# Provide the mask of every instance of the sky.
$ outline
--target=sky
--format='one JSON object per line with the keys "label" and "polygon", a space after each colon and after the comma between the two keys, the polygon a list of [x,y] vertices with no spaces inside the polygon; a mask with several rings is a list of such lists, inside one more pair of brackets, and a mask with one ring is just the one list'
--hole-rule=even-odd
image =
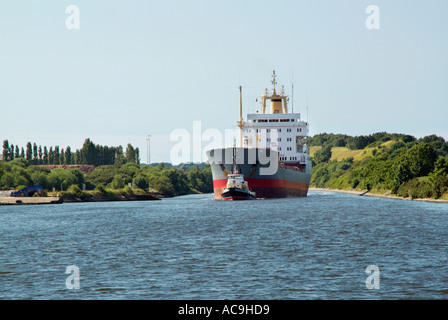
{"label": "sky", "polygon": [[[382,132],[411,134],[417,138],[432,134],[448,138],[448,1],[389,0],[243,1],[225,0],[151,1],[145,0],[109,1],[56,0],[48,1],[0,0],[0,139],[24,147],[29,140],[43,146],[79,149],[87,137],[97,144],[112,146],[132,144],[140,149],[141,162],[146,163],[148,156],[147,136],[151,134],[150,147],[150,162],[171,162],[173,148],[179,141],[169,140],[172,133],[179,129],[190,133],[193,140],[194,124],[200,123],[199,139],[202,147],[207,145],[200,136],[206,129],[235,130],[239,114],[239,85],[243,87],[243,114],[255,112],[261,108],[257,100],[271,84],[272,71],[276,70],[278,86],[284,85],[295,113],[300,112],[303,120],[310,122],[310,135],[322,133],[340,133],[355,136]],[[367,29],[366,20],[370,21],[372,12],[365,9],[374,4],[379,11],[378,29]],[[73,27],[73,11],[65,11],[71,4],[79,9],[79,29]],[[207,161],[202,156],[194,157],[192,152],[191,160]]]}

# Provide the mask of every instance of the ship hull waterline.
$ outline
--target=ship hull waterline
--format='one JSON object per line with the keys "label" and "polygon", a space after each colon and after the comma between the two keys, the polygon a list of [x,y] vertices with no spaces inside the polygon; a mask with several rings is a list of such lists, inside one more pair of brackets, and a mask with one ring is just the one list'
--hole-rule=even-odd
{"label": "ship hull waterline", "polygon": [[299,197],[306,197],[307,195],[311,178],[311,162],[307,161],[302,169],[284,165],[277,160],[276,170],[271,174],[263,174],[262,168],[266,169],[271,164],[262,164],[259,155],[271,156],[271,159],[278,159],[278,154],[275,150],[256,148],[256,157],[250,161],[249,153],[254,153],[253,149],[237,147],[219,148],[207,151],[213,177],[214,198],[217,200],[222,200],[222,194],[226,186],[227,180],[227,176],[232,170],[234,166],[232,161],[225,157],[226,152],[232,153],[231,149],[235,149],[237,156],[237,170],[244,175],[244,180],[247,181],[250,191],[254,192],[257,198],[276,198]]}

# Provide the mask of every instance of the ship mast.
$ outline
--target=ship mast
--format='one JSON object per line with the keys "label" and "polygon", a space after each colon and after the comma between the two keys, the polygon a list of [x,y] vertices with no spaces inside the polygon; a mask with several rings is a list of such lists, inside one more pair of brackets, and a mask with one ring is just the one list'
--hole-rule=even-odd
{"label": "ship mast", "polygon": [[243,125],[242,108],[242,88],[243,87],[239,86],[239,104],[240,120],[238,122],[238,126],[240,129],[240,147],[242,147],[242,140],[243,132],[242,134]]}
{"label": "ship mast", "polygon": [[262,97],[262,114],[266,114],[266,100],[271,100],[271,105],[270,112],[271,114],[276,113],[288,113],[287,106],[287,96],[284,95],[284,90],[282,89],[281,95],[277,95],[275,87],[277,83],[276,78],[275,69],[273,72],[273,79],[271,82],[273,86],[273,91],[272,95],[269,95],[267,89],[265,89],[265,93]]}

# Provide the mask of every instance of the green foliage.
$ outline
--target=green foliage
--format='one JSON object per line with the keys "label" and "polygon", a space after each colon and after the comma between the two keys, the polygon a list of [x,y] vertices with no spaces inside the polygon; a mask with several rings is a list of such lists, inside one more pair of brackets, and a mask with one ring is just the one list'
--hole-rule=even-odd
{"label": "green foliage", "polygon": [[437,161],[435,162],[434,167],[433,175],[438,176],[448,175],[448,156],[446,157],[439,157]]}
{"label": "green foliage", "polygon": [[191,186],[193,189],[203,193],[209,193],[213,192],[213,186],[211,168],[208,163],[202,171],[198,166],[189,168],[186,173]]}
{"label": "green foliage", "polygon": [[33,184],[36,185],[41,185],[43,189],[47,189],[48,190],[50,189],[50,185],[47,176],[48,174],[45,173],[41,171],[36,171],[31,174],[31,179]]}
{"label": "green foliage", "polygon": [[124,181],[123,175],[120,174],[116,174],[113,179],[111,183],[110,184],[111,188],[115,189],[119,189],[123,188],[125,184],[125,179]]}
{"label": "green foliage", "polygon": [[326,146],[321,149],[315,152],[314,157],[313,155],[313,160],[316,165],[320,163],[327,162],[330,160],[332,154],[331,150],[331,146]]}
{"label": "green foliage", "polygon": [[143,174],[139,174],[133,178],[133,180],[132,182],[135,187],[145,190],[149,188],[149,180]]}
{"label": "green foliage", "polygon": [[54,188],[59,191],[68,189],[68,187],[78,182],[78,178],[71,171],[62,169],[63,168],[56,168],[49,173],[47,177],[49,186],[50,188]]}
{"label": "green foliage", "polygon": [[400,140],[405,143],[410,143],[416,141],[416,138],[410,135],[380,132],[367,136],[360,136],[352,137],[347,135],[339,134],[329,134],[325,133],[319,134],[309,138],[307,142],[309,146],[319,146],[326,147],[324,146],[337,147],[346,147],[353,150],[357,150],[362,149],[368,146],[374,147],[379,145],[390,140]]}
{"label": "green foliage", "polygon": [[[438,198],[448,191],[448,156],[440,156],[444,151],[446,143],[442,138],[433,135],[417,140],[412,136],[404,135],[375,134],[371,136],[376,140],[368,146],[375,147],[376,152],[372,152],[372,157],[366,157],[359,161],[351,160],[320,162],[314,167],[311,185],[317,187],[345,189],[354,188],[361,190],[389,190],[401,196],[416,198],[423,198],[427,197]],[[391,139],[396,142],[381,146],[385,139]]]}
{"label": "green foliage", "polygon": [[69,146],[65,149],[60,150],[59,146],[51,147],[50,148],[39,146],[35,143],[28,142],[26,145],[26,153],[23,147],[19,156],[19,147],[9,144],[9,140],[4,140],[3,145],[3,160],[10,161],[19,158],[26,159],[31,165],[59,165],[82,164],[98,166],[102,165],[123,164],[127,162],[140,164],[140,152],[138,148],[134,148],[131,144],[127,144],[127,151],[125,154],[122,147],[112,147],[97,145],[93,143],[90,139],[86,139],[81,149],[73,152]]}
{"label": "green foliage", "polygon": [[448,191],[448,176],[433,176],[431,177],[418,177],[411,180],[405,183],[398,188],[397,193],[399,196],[406,197],[411,197],[412,199],[419,198],[438,198]]}
{"label": "green foliage", "polygon": [[85,194],[78,185],[74,184],[68,188],[67,192],[72,194],[78,198],[82,198],[85,197]]}
{"label": "green foliage", "polygon": [[437,153],[431,145],[425,142],[423,142],[404,152],[403,152],[395,158],[390,169],[390,173],[391,177],[390,186],[393,193],[396,193],[402,184],[416,177],[426,176],[427,175],[434,170],[434,165],[437,159]]}

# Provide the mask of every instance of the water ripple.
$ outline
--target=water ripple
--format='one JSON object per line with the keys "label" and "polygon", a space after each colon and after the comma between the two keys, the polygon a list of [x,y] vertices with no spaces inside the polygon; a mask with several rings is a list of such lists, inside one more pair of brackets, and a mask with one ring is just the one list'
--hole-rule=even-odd
{"label": "water ripple", "polygon": [[[306,198],[228,202],[214,201],[211,195],[186,196],[154,202],[94,203],[66,204],[55,206],[16,206],[0,207],[0,298],[5,299],[446,299],[448,292],[448,261],[446,240],[448,236],[448,205],[444,204],[392,200],[316,191]],[[80,289],[66,289],[66,266],[76,265],[80,271]],[[366,289],[367,265],[377,265],[380,271],[380,289]]]}

